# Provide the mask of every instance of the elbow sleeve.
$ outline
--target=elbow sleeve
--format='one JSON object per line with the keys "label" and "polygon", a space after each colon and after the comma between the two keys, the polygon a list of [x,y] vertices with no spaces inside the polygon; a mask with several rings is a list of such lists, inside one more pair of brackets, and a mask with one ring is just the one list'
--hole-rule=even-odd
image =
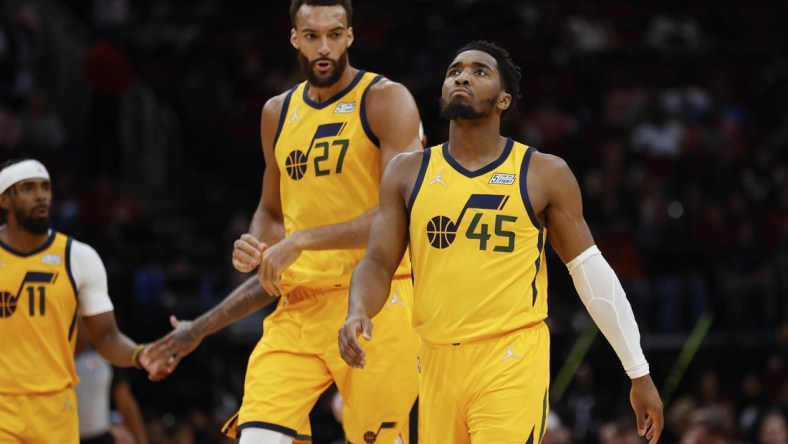
{"label": "elbow sleeve", "polygon": [[617,276],[595,245],[590,247],[567,264],[575,287],[588,312],[617,354],[628,376],[632,379],[647,375],[649,371],[649,367],[640,345],[640,333],[628,300]]}

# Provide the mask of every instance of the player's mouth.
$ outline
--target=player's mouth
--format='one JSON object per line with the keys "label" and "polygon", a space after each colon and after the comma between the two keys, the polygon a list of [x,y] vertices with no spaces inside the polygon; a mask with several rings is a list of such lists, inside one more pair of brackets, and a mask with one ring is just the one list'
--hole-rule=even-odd
{"label": "player's mouth", "polygon": [[333,62],[325,60],[321,60],[313,63],[314,67],[321,73],[325,73],[329,71],[333,66]]}
{"label": "player's mouth", "polygon": [[47,206],[36,206],[31,212],[32,216],[35,217],[48,217],[49,215],[49,207]]}
{"label": "player's mouth", "polygon": [[457,87],[453,89],[452,89],[450,93],[450,97],[460,96],[463,97],[468,97],[472,96],[470,90],[464,87]]}

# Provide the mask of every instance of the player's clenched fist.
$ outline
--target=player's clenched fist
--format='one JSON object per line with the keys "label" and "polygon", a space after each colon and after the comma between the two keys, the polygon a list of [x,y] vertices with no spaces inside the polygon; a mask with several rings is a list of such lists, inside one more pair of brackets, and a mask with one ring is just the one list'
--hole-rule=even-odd
{"label": "player's clenched fist", "polygon": [[252,271],[260,265],[262,254],[268,246],[265,243],[261,242],[250,234],[246,233],[236,240],[233,245],[232,262],[235,269],[241,272],[247,273]]}

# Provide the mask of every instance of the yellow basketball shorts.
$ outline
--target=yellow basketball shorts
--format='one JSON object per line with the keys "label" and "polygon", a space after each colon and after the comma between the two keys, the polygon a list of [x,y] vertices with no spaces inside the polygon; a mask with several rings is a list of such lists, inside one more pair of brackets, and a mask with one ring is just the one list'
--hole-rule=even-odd
{"label": "yellow basketball shorts", "polygon": [[409,414],[418,394],[418,375],[416,363],[419,340],[411,326],[413,291],[411,278],[394,279],[387,304],[372,320],[374,327],[372,340],[363,344],[367,353],[365,369],[352,369],[340,358],[338,346],[338,331],[344,323],[348,305],[348,289],[314,290],[300,288],[281,298],[276,309],[264,322],[264,334],[249,358],[242,404],[238,414],[225,425],[223,431],[231,436],[245,428],[254,427],[278,431],[299,440],[309,440],[311,436],[308,415],[321,393],[335,382],[344,402],[343,425],[347,440],[352,443],[393,443],[399,435],[407,442],[408,432],[406,426]]}
{"label": "yellow basketball shorts", "polygon": [[44,394],[24,395],[18,395],[0,394],[0,443],[4,444],[15,443],[59,444],[79,443],[79,431],[77,411],[76,396],[73,389],[69,388],[58,392]]}
{"label": "yellow basketball shorts", "polygon": [[420,351],[419,444],[507,443],[539,443],[544,433],[548,409],[549,364],[549,333],[546,325],[542,322],[534,326],[499,337],[466,344],[452,345],[437,345],[423,344]]}

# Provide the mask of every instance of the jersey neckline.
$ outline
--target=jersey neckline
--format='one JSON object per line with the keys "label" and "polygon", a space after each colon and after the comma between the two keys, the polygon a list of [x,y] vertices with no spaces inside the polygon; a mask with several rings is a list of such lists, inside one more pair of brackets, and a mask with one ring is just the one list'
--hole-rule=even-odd
{"label": "jersey neckline", "polygon": [[449,165],[453,167],[458,172],[469,178],[477,177],[493,170],[499,166],[508,158],[514,143],[513,139],[507,138],[506,144],[500,156],[485,166],[472,171],[465,168],[450,155],[449,150],[449,141],[443,142],[442,151],[443,155]]}
{"label": "jersey neckline", "polygon": [[348,86],[332,97],[322,102],[317,102],[309,98],[308,93],[310,86],[309,81],[305,82],[305,86],[302,95],[303,101],[310,106],[317,109],[323,109],[332,104],[344,96],[358,84],[366,71],[360,70]]}
{"label": "jersey neckline", "polygon": [[29,257],[41,252],[49,248],[54,241],[56,234],[56,230],[51,230],[48,238],[43,245],[39,247],[27,252],[23,252],[15,249],[0,240],[0,247],[12,254],[21,257]]}

